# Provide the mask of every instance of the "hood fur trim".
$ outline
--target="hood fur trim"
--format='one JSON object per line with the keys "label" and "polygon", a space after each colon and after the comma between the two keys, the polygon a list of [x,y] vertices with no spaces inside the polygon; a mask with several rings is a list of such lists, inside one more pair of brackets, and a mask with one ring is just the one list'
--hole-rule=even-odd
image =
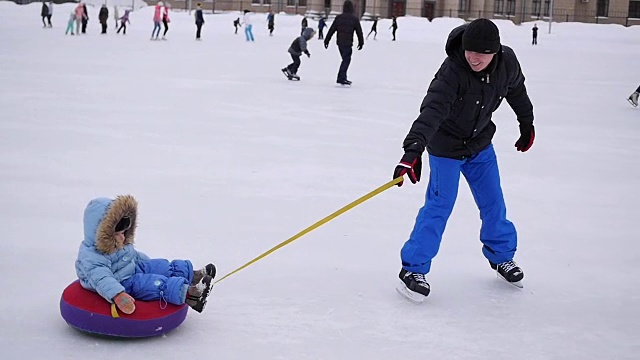
{"label": "hood fur trim", "polygon": [[119,250],[114,237],[116,224],[126,215],[130,217],[131,221],[131,227],[124,232],[125,238],[124,245],[134,244],[134,237],[137,225],[137,208],[138,204],[134,197],[130,195],[121,195],[111,202],[108,209],[100,223],[96,232],[96,241],[95,245],[97,250],[105,254],[112,254]]}

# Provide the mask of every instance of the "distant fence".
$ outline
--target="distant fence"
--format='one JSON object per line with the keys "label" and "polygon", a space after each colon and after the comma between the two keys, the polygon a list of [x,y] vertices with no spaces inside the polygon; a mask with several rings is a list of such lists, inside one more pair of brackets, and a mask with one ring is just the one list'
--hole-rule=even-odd
{"label": "distant fence", "polygon": [[[516,24],[532,21],[549,21],[549,14],[538,11],[532,11],[532,8],[524,9],[520,6],[502,11],[488,11],[483,8],[462,10],[451,8],[439,8],[435,6],[435,2],[425,1],[421,7],[401,6],[397,8],[397,2],[390,1],[389,3],[381,6],[368,6],[364,9],[357,9],[363,20],[370,20],[374,16],[389,18],[393,15],[400,16],[408,15],[428,18],[430,20],[439,17],[450,17],[471,20],[478,18],[502,19],[510,20]],[[322,16],[331,18],[337,14],[329,8],[323,8],[319,6],[301,6],[307,4],[307,0],[272,0],[267,0],[164,0],[165,3],[170,3],[175,10],[194,8],[199,1],[206,12],[242,11],[248,9],[254,12],[270,12],[305,15],[315,19]],[[580,11],[573,9],[553,8],[553,22],[572,22],[606,24],[618,24],[626,26],[640,25],[640,16],[631,18],[627,12],[607,12],[606,16],[600,16],[596,10],[590,11]],[[34,2],[41,2],[41,0],[11,0],[18,4],[28,4]],[[56,4],[78,1],[54,0]],[[92,3],[102,3],[102,0],[88,0]],[[146,0],[150,4],[155,4],[158,0]],[[107,5],[112,1],[106,0]],[[141,1],[135,0],[136,4]],[[122,0],[117,1],[122,4]]]}

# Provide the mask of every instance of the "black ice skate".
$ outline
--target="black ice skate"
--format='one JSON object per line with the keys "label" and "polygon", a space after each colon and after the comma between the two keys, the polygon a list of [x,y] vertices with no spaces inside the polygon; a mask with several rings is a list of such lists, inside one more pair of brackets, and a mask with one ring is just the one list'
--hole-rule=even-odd
{"label": "black ice skate", "polygon": [[519,288],[523,288],[521,281],[524,277],[524,274],[521,268],[512,260],[498,264],[496,264],[489,262],[492,269],[496,270],[497,275],[501,278],[513,285]]}
{"label": "black ice skate", "polygon": [[399,277],[402,282],[396,289],[398,293],[412,302],[419,304],[423,302],[430,292],[430,286],[425,278],[425,274],[414,273],[408,271],[403,268],[400,272]]}
{"label": "black ice skate", "polygon": [[186,300],[186,304],[196,311],[200,313],[202,312],[207,302],[207,299],[211,291],[213,284],[213,278],[208,275],[204,275],[199,282],[194,285],[189,286],[187,293]]}
{"label": "black ice skate", "polygon": [[286,67],[282,69],[281,70],[286,77],[289,79],[287,80],[299,81],[300,79],[300,77],[298,75],[291,73],[291,71]]}
{"label": "black ice skate", "polygon": [[336,83],[344,86],[351,86],[352,82],[348,80],[344,79],[345,80],[337,80]]}

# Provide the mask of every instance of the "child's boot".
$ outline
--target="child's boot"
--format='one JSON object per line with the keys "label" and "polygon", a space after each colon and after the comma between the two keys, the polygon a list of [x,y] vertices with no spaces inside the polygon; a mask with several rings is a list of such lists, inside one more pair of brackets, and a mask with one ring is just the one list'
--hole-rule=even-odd
{"label": "child's boot", "polygon": [[186,304],[196,311],[201,313],[206,305],[207,299],[211,291],[213,279],[210,275],[204,275],[199,282],[194,285],[189,286],[186,297]]}
{"label": "child's boot", "polygon": [[212,277],[211,278],[215,278],[216,272],[216,267],[211,262],[204,267],[200,269],[196,270],[193,271],[193,279],[191,283],[191,285],[195,285],[201,281],[203,277],[207,275]]}

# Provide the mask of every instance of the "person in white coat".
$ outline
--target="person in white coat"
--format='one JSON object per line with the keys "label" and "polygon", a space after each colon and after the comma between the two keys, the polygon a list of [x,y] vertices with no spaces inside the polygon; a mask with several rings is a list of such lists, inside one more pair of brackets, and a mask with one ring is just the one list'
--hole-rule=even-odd
{"label": "person in white coat", "polygon": [[244,10],[243,23],[245,26],[245,31],[246,41],[254,41],[254,37],[252,31],[252,27],[250,11],[248,10]]}

